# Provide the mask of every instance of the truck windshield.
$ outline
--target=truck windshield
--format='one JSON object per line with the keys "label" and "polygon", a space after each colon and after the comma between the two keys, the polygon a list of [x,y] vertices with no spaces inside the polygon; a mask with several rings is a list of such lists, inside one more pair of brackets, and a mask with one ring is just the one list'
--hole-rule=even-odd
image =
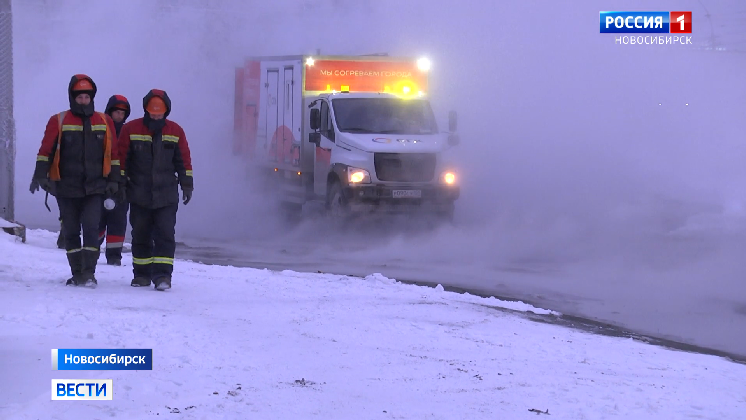
{"label": "truck windshield", "polygon": [[428,101],[424,100],[389,98],[340,98],[332,100],[332,105],[338,129],[342,132],[359,133],[404,134],[414,135],[421,134],[437,134],[437,126]]}

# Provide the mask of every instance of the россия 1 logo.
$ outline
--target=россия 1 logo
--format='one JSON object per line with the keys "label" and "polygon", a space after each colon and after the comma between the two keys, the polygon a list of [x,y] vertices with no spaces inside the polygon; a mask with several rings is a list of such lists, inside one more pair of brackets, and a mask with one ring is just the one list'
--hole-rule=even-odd
{"label": "\u0440\u043e\u0441\u0441\u0438\u044f 1 logo", "polygon": [[678,34],[683,33],[688,34],[692,33],[692,11],[676,11],[664,12],[660,11],[636,12],[612,11],[600,11],[600,33],[674,33]]}

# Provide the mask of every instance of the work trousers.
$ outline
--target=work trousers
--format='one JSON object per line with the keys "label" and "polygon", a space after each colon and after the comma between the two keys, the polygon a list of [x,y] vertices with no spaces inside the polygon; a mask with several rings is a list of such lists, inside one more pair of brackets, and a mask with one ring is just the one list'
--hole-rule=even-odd
{"label": "work trousers", "polygon": [[99,246],[103,246],[104,240],[106,243],[106,256],[107,260],[121,260],[122,256],[122,250],[125,238],[127,225],[127,216],[129,205],[126,201],[122,203],[117,203],[115,208],[111,210],[107,210],[102,206],[101,217],[99,227]]}
{"label": "work trousers", "polygon": [[[73,275],[94,275],[100,251],[98,236],[98,226],[101,216],[103,197],[101,193],[78,198],[56,198],[62,220],[62,230],[64,237],[64,244],[71,270]],[[82,244],[81,241],[81,229],[82,231]]]}
{"label": "work trousers", "polygon": [[132,242],[133,272],[135,277],[143,277],[148,278],[155,282],[160,277],[171,276],[173,271],[173,263],[175,251],[175,233],[176,215],[178,208],[178,204],[153,209],[130,203],[130,223],[132,227]]}

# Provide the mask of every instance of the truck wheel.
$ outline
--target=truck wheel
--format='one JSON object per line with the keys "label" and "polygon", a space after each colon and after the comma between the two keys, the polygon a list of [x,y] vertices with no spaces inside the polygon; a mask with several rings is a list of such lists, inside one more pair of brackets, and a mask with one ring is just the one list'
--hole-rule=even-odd
{"label": "truck wheel", "polygon": [[450,209],[450,210],[444,212],[440,214],[440,218],[439,216],[441,222],[446,224],[453,225],[454,219],[454,209]]}
{"label": "truck wheel", "polygon": [[340,182],[334,182],[328,192],[326,206],[328,215],[335,219],[343,219],[347,217],[349,213],[348,201],[344,196]]}

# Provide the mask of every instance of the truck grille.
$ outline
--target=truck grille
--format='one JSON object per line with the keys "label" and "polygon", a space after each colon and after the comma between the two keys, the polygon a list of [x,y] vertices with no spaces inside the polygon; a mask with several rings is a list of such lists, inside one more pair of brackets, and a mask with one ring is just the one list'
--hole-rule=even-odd
{"label": "truck grille", "polygon": [[401,182],[431,182],[434,176],[436,164],[436,158],[435,154],[429,153],[374,153],[374,162],[377,178],[382,181]]}

